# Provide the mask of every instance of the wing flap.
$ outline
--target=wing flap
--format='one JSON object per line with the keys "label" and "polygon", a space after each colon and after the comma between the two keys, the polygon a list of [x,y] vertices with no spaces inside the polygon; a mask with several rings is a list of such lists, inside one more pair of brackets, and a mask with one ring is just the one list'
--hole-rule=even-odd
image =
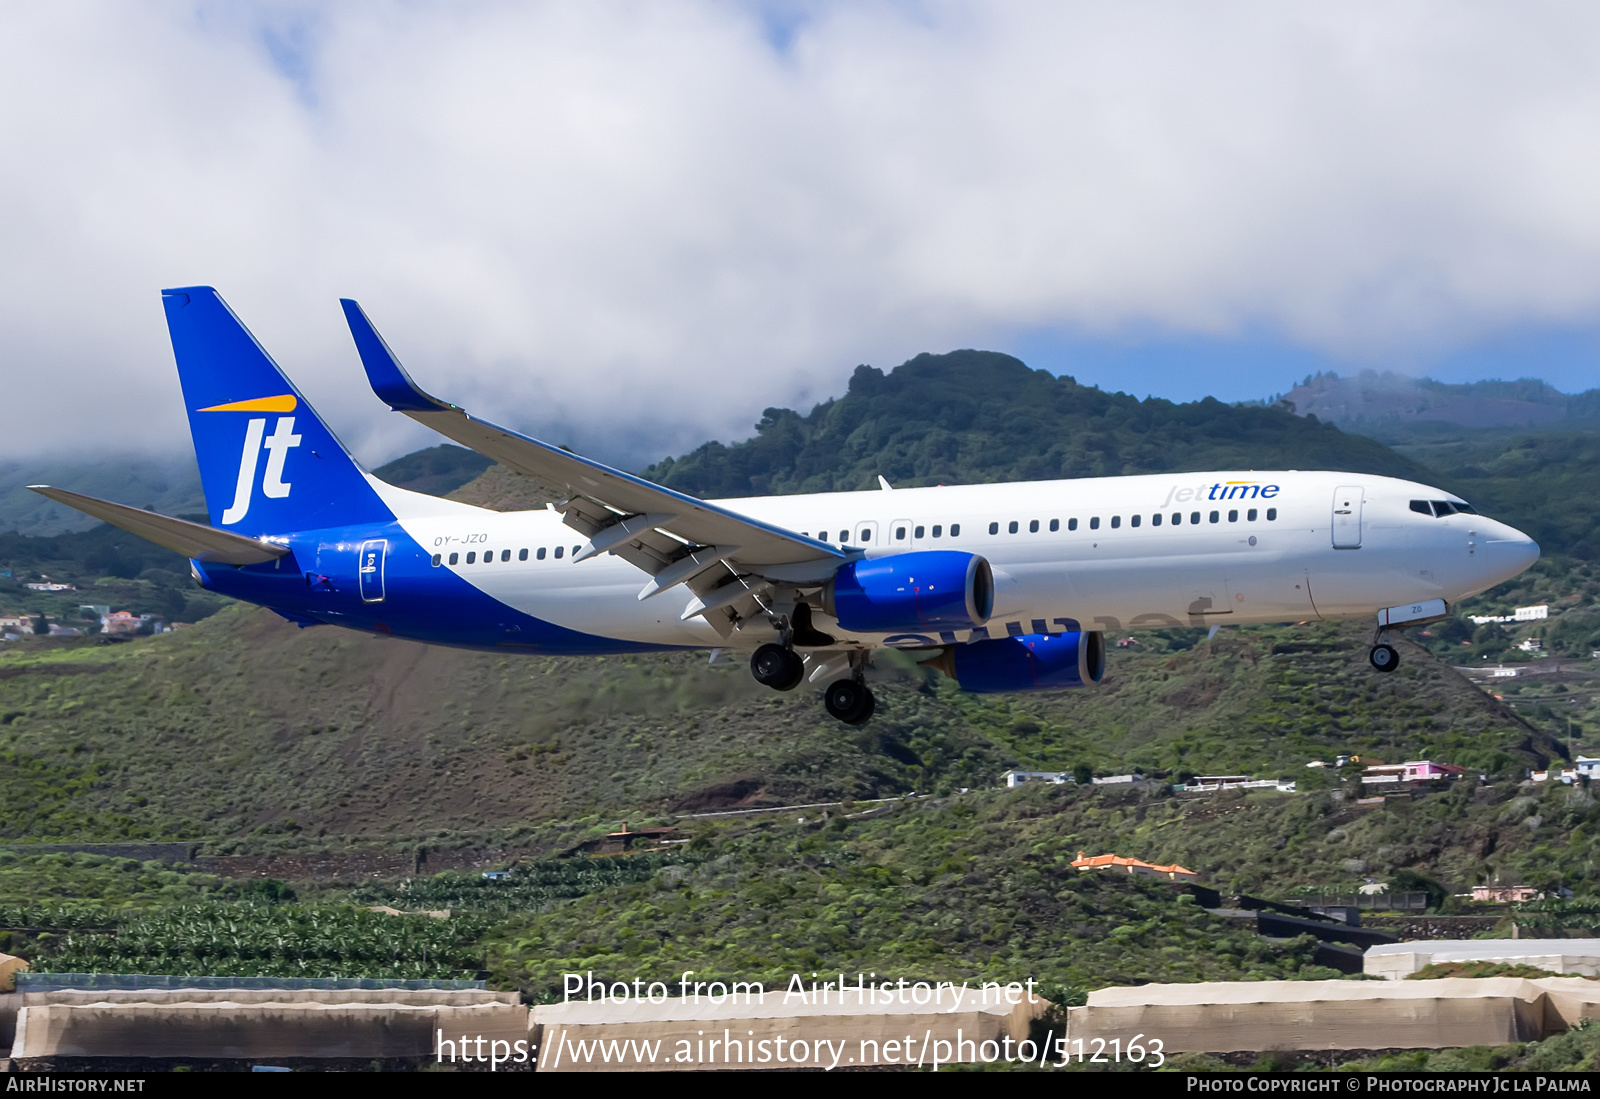
{"label": "wing flap", "polygon": [[288,547],[199,524],[48,486],[27,486],[34,492],[85,513],[191,559],[233,565],[264,564],[289,553]]}

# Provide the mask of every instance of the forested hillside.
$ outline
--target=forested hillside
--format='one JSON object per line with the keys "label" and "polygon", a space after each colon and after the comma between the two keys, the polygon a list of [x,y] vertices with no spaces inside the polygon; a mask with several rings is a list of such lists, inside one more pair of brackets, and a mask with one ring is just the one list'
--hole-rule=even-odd
{"label": "forested hillside", "polygon": [[[720,786],[776,798],[884,794],[933,783],[984,784],[1008,766],[1292,773],[1310,757],[1342,751],[1445,755],[1484,772],[1509,774],[1548,757],[1591,724],[1588,704],[1561,709],[1517,699],[1523,719],[1417,652],[1397,679],[1373,680],[1365,670],[1360,626],[1229,632],[1204,645],[1192,630],[1146,635],[1114,653],[1104,689],[989,701],[950,694],[908,672],[868,742],[844,739],[810,703],[756,689],[741,668],[702,668],[698,656],[615,661],[519,661],[446,652],[327,630],[304,632],[242,607],[192,635],[125,652],[94,649],[94,640],[13,642],[0,691],[16,765],[31,775],[95,775],[96,798],[44,799],[37,820],[6,822],[11,835],[66,836],[99,812],[124,810],[110,789],[144,798],[127,826],[140,835],[182,828],[235,836],[283,819],[332,834],[381,833],[401,826],[376,806],[400,806],[410,835],[429,828],[493,829],[499,821],[619,807],[661,809]],[[1528,436],[1487,459],[1464,439],[1417,449],[1446,468],[1427,469],[1376,442],[1272,408],[1142,401],[1081,386],[991,352],[918,356],[890,373],[860,367],[847,394],[804,413],[769,408],[755,437],[731,447],[713,443],[647,472],[673,485],[704,495],[870,486],[879,472],[903,484],[1233,466],[1365,469],[1475,486],[1479,507],[1531,528],[1546,540],[1547,559],[1503,598],[1554,603],[1560,616],[1543,626],[1557,652],[1587,654],[1600,582],[1565,554],[1591,552],[1596,511],[1561,504],[1586,492],[1596,436]],[[86,604],[111,605],[193,623],[226,603],[194,588],[177,556],[105,526],[46,539],[0,535],[0,560],[18,574],[0,581],[0,601],[91,629]],[[559,493],[454,446],[436,446],[380,469],[390,480],[498,509],[539,506]],[[1415,638],[1455,664],[1516,657],[1517,632],[1454,620]],[[108,733],[131,722],[149,731],[142,756],[122,758]],[[219,757],[237,761],[242,779],[200,794]],[[501,765],[536,775],[489,795],[479,788]],[[54,594],[22,590],[27,575],[48,575],[78,588]],[[201,703],[222,682],[243,707]],[[449,744],[442,776],[431,744]],[[605,759],[630,759],[632,771],[606,769]],[[1014,705],[1021,719],[994,719]]]}
{"label": "forested hillside", "polygon": [[[110,528],[0,537],[0,607],[90,629],[101,605],[195,624],[150,638],[28,637],[0,644],[0,946],[40,969],[358,977],[475,977],[548,1000],[564,972],[594,969],[620,981],[689,969],[726,979],[774,981],[801,970],[875,971],[913,980],[1037,978],[1060,1003],[1107,983],[1220,979],[1332,979],[1311,936],[1276,941],[1206,911],[1168,882],[1081,874],[1070,863],[1080,849],[1184,864],[1215,888],[1284,898],[1387,880],[1443,900],[1477,882],[1528,883],[1577,897],[1474,926],[1593,934],[1600,926],[1600,803],[1585,786],[1527,783],[1528,770],[1600,748],[1600,689],[1586,653],[1600,647],[1594,434],[1414,425],[1391,446],[1274,408],[1136,400],[1049,376],[1001,354],[922,356],[887,374],[862,366],[846,394],[806,412],[768,409],[752,439],[663,461],[647,474],[704,496],[871,487],[880,473],[900,485],[1213,468],[1334,468],[1407,476],[1449,488],[1540,537],[1547,554],[1533,571],[1398,644],[1404,660],[1393,676],[1370,671],[1366,622],[1114,634],[1100,688],[1008,696],[968,696],[906,654],[882,653],[872,674],[880,706],[871,725],[851,729],[825,716],[811,688],[780,695],[755,684],[742,660],[708,663],[704,652],[579,659],[471,653],[291,622],[193,588],[185,560]],[[455,447],[440,445],[377,470],[392,482],[502,511],[540,506],[563,493]],[[1468,769],[1453,785],[1373,802],[1360,766],[1426,756]],[[167,865],[96,853],[43,853],[7,844],[188,841],[196,863]],[[1177,795],[1171,785],[1201,774],[1246,774],[1296,782],[1296,791]],[[620,827],[673,826],[673,845],[621,856],[600,854]],[[1560,1040],[1494,1053],[1498,1063],[1580,1064],[1587,1049]],[[1001,786],[1012,768],[1138,778],[1109,785]],[[1559,672],[1475,685],[1452,667],[1494,661]],[[1547,602],[1553,617],[1531,625],[1474,625],[1463,616]],[[26,590],[45,575],[73,590]],[[1538,637],[1551,659],[1517,647]],[[1345,768],[1305,765],[1359,755]]]}
{"label": "forested hillside", "polygon": [[695,495],[726,496],[861,489],[874,486],[879,474],[900,485],[950,484],[1211,469],[1258,468],[1334,469],[1419,477],[1419,467],[1380,444],[1324,424],[1310,424],[1280,407],[1231,406],[1211,399],[1186,404],[1108,393],[1036,370],[1005,354],[969,350],[940,355],[922,354],[887,374],[871,366],[857,366],[845,396],[819,404],[807,414],[772,407],[764,411],[753,438],[729,447],[715,442],[646,470],[643,475]]}

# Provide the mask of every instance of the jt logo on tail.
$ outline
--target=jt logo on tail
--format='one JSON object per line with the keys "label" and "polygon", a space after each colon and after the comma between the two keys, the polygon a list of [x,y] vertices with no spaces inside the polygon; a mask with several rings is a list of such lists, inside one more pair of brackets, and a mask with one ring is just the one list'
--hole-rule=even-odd
{"label": "jt logo on tail", "polygon": [[225,511],[221,520],[223,525],[235,524],[245,517],[249,509],[260,450],[264,447],[269,453],[262,486],[263,493],[270,498],[286,498],[290,493],[291,485],[283,481],[282,477],[287,450],[300,444],[302,437],[293,433],[294,417],[279,417],[273,435],[263,439],[266,419],[253,417],[248,423],[233,502]]}
{"label": "jt logo on tail", "polygon": [[[265,438],[266,417],[253,417],[248,421],[233,502],[224,512],[221,518],[222,525],[232,525],[242,520],[249,511],[260,453],[264,447],[268,452],[267,466],[263,478],[262,491],[269,498],[288,498],[292,485],[282,480],[287,450],[301,444],[301,436],[294,433],[294,416],[280,416],[276,422],[273,434]],[[288,412],[296,409],[297,401],[293,394],[208,407],[199,411],[249,411]]]}

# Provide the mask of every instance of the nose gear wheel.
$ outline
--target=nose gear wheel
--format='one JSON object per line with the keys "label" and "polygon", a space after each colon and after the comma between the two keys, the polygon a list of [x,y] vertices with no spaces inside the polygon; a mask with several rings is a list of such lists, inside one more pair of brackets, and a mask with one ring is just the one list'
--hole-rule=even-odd
{"label": "nose gear wheel", "polygon": [[1373,646],[1369,653],[1369,661],[1375,670],[1386,673],[1395,671],[1400,663],[1400,658],[1396,649],[1386,643],[1381,643]]}

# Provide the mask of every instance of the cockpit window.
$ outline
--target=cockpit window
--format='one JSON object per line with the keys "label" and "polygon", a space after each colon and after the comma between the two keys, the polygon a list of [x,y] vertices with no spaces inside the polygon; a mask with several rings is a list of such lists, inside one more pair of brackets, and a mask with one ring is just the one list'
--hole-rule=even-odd
{"label": "cockpit window", "polygon": [[1411,511],[1427,516],[1443,518],[1453,514],[1477,514],[1476,510],[1470,505],[1462,501],[1424,500],[1411,500],[1409,506]]}

